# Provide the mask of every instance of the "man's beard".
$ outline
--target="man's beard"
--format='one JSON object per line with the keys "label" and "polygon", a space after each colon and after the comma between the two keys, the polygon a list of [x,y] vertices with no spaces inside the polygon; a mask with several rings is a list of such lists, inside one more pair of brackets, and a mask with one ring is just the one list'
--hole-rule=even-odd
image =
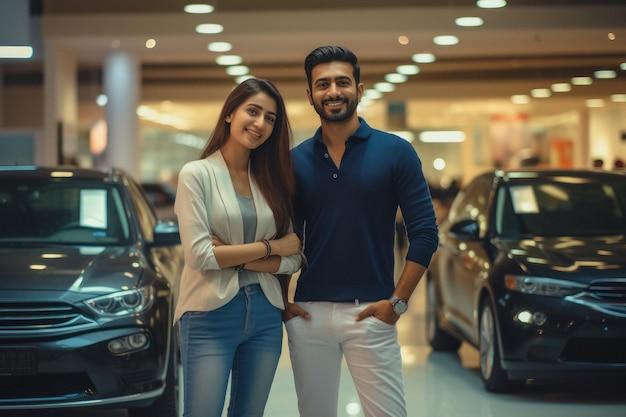
{"label": "man's beard", "polygon": [[347,105],[345,112],[343,109],[336,112],[326,112],[322,103],[321,107],[318,103],[314,103],[313,107],[320,117],[324,120],[330,122],[337,122],[335,123],[343,122],[350,119],[356,111],[358,104],[357,100],[347,100]]}

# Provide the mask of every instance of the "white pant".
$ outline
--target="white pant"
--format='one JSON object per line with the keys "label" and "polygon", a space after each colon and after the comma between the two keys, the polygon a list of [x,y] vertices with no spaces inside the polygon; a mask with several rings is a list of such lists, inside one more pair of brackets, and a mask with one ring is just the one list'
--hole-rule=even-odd
{"label": "white pant", "polygon": [[355,316],[369,304],[318,302],[299,302],[300,306],[311,314],[311,320],[296,317],[286,323],[291,361],[293,370],[300,417],[337,417],[338,397],[342,356],[345,355],[346,361],[361,402],[362,409],[365,417],[407,417],[401,355],[396,326],[389,325],[373,317],[367,318],[359,322],[355,321]]}

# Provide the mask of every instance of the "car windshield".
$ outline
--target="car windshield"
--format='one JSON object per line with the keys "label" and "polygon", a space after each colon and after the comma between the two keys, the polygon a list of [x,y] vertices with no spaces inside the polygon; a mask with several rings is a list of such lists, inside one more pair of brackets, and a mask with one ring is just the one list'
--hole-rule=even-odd
{"label": "car windshield", "polygon": [[11,184],[0,184],[0,244],[26,244],[30,243],[96,245],[102,246],[119,244],[128,239],[130,234],[130,228],[119,191],[114,185],[100,184],[84,182],[19,183],[12,182]]}
{"label": "car windshield", "polygon": [[553,237],[560,236],[579,236],[610,235],[626,233],[626,178],[618,182],[600,182],[594,179],[567,177],[563,178],[536,178],[531,182],[515,182],[499,189],[496,207],[496,230],[501,235],[532,235]]}

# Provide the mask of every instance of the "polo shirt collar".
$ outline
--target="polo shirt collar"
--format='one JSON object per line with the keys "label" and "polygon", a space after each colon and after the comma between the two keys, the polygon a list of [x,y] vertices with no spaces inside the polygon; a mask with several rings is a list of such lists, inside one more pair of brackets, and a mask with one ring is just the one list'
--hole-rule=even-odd
{"label": "polo shirt collar", "polygon": [[[360,124],[359,128],[351,135],[348,141],[352,140],[365,141],[370,137],[372,133],[372,129],[366,122],[362,117],[358,117]],[[319,143],[323,143],[322,140],[322,127],[319,127],[316,131],[314,135],[314,140]]]}

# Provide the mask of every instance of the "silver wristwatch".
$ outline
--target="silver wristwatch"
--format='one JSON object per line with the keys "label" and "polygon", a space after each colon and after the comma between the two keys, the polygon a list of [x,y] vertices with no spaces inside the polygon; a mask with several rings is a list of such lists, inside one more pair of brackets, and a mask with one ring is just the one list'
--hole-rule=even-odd
{"label": "silver wristwatch", "polygon": [[394,312],[398,315],[400,315],[406,312],[408,308],[408,304],[406,300],[402,299],[401,299],[394,294],[392,294],[392,295],[389,299],[389,300],[393,307]]}

